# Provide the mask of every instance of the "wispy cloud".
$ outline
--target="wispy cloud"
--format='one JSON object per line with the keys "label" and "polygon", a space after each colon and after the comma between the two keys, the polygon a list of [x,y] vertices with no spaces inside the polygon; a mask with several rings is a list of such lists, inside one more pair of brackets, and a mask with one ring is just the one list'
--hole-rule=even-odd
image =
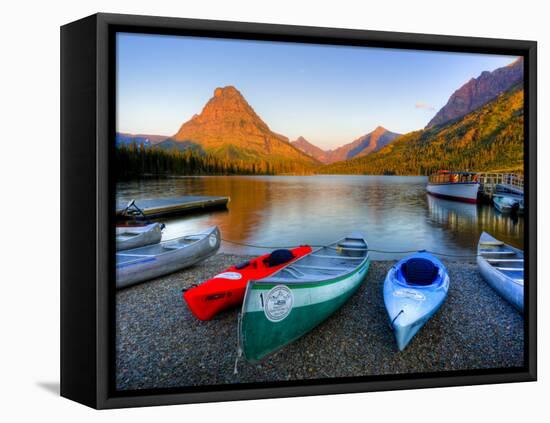
{"label": "wispy cloud", "polygon": [[435,110],[434,106],[431,105],[424,102],[418,102],[415,104],[415,108],[418,109],[431,110]]}

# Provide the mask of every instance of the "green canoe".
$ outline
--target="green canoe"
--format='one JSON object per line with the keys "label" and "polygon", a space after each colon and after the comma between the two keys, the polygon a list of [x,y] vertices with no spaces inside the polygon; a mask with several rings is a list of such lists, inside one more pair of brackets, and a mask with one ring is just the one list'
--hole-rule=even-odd
{"label": "green canoe", "polygon": [[367,243],[362,235],[351,235],[334,243],[316,250],[266,278],[255,281],[250,281],[247,285],[239,326],[239,346],[245,358],[251,362],[257,361],[297,339],[308,332],[322,322],[343,305],[357,289],[365,278],[370,263]]}

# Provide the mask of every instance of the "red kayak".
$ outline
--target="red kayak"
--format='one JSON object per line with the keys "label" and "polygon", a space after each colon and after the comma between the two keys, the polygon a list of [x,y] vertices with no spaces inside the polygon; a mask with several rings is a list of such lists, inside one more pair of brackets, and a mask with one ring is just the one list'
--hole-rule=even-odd
{"label": "red kayak", "polygon": [[290,250],[277,250],[270,253],[231,267],[219,274],[199,285],[184,291],[183,297],[192,313],[200,320],[210,320],[221,311],[242,304],[247,284],[249,280],[261,279],[272,274],[301,257],[308,254],[312,251],[311,246],[301,246]]}

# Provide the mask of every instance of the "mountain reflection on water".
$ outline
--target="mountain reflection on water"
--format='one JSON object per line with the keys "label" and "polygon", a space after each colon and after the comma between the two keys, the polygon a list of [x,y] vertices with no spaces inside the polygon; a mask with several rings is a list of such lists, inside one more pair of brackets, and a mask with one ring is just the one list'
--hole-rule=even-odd
{"label": "mountain reflection on water", "polygon": [[[376,176],[324,176],[219,176],[146,179],[117,183],[117,200],[124,201],[134,198],[139,206],[139,199],[188,195],[230,196],[231,200],[227,211],[211,211],[166,219],[165,239],[195,232],[212,225],[218,225],[224,239],[248,244],[277,247],[305,244],[321,245],[332,242],[354,231],[360,231],[365,234],[371,248],[388,251],[416,250],[425,249],[443,253],[464,255],[475,254],[479,237],[482,231],[487,231],[497,238],[523,249],[524,222],[522,217],[516,218],[502,215],[489,204],[469,204],[435,198],[426,194],[426,177]],[[267,250],[223,243],[220,251],[231,253],[257,255]],[[400,254],[372,253],[373,260],[399,258]]]}

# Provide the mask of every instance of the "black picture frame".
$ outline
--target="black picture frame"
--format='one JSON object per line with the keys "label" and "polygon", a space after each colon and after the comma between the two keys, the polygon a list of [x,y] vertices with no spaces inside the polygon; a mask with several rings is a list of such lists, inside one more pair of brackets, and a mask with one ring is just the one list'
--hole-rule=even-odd
{"label": "black picture frame", "polygon": [[[298,396],[513,382],[534,381],[537,376],[537,275],[536,271],[537,253],[536,145],[537,133],[537,43],[528,41],[295,26],[127,15],[99,13],[61,27],[61,395],[94,408],[111,408]],[[108,282],[114,277],[114,197],[112,163],[115,128],[115,74],[115,35],[117,31],[159,34],[174,34],[241,39],[459,52],[490,53],[523,56],[525,60],[525,197],[528,207],[525,219],[526,284],[525,331],[525,367],[517,369],[502,369],[405,375],[375,376],[317,381],[301,381],[244,385],[232,385],[147,391],[116,392],[113,387],[114,349],[114,284]]]}

